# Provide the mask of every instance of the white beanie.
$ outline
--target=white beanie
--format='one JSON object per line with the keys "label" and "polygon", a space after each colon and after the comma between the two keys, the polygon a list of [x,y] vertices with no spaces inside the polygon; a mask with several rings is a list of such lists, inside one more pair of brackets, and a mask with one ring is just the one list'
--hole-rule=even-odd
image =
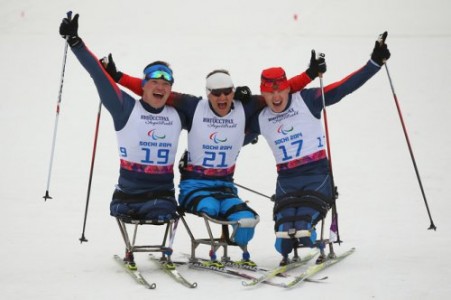
{"label": "white beanie", "polygon": [[211,90],[216,89],[229,88],[233,88],[234,86],[230,75],[223,72],[218,72],[211,75],[207,78],[206,83],[207,94],[209,94]]}

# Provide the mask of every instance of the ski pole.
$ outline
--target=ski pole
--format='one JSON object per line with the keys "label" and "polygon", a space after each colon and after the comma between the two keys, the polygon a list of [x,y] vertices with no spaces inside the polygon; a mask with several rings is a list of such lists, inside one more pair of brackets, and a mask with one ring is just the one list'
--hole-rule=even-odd
{"label": "ski pole", "polygon": [[[334,181],[334,177],[333,173],[331,152],[330,143],[328,122],[325,98],[324,86],[323,81],[322,75],[320,72],[319,76],[322,99],[323,110],[324,124],[326,139],[326,144],[327,154],[330,172],[331,179],[332,195],[332,199],[337,200],[337,194]],[[340,245],[341,242],[338,225],[338,214],[335,201],[332,207],[332,219],[330,227],[330,241],[333,242],[337,241]],[[320,56],[324,57],[324,53],[320,53]]]}
{"label": "ski pole", "polygon": [[400,120],[408,147],[411,158],[415,171],[420,188],[423,197],[427,212],[429,217],[430,223],[428,230],[436,230],[436,226],[435,226],[430,212],[428,203],[422,183],[419,172],[410,142],[407,132],[406,126],[403,119],[398,99],[397,98],[387,64],[385,62],[385,67],[386,71],[389,81],[393,96],[397,109]]}
{"label": "ski pole", "polygon": [[89,202],[90,198],[91,186],[93,174],[95,160],[97,144],[99,127],[101,112],[102,103],[100,101],[99,103],[95,131],[93,148],[92,155],[90,170],[87,192],[87,194],[86,203],[84,217],[82,234],[80,239],[80,243],[89,241],[85,238],[85,233],[87,218]]}
{"label": "ski pole", "polygon": [[[50,184],[51,176],[53,161],[55,146],[57,130],[60,110],[60,106],[62,98],[62,92],[64,80],[64,76],[67,56],[68,48],[68,38],[66,38],[63,57],[61,76],[57,103],[56,110],[56,117],[54,127],[53,135],[53,139],[51,149],[49,168],[48,175],[46,191],[43,197],[45,201],[53,198],[49,194],[49,188]],[[69,20],[71,19],[72,11],[67,12],[67,17]]]}
{"label": "ski pole", "polygon": [[267,198],[271,200],[273,200],[272,197],[266,195],[254,190],[241,185],[237,183],[233,183],[237,186],[244,189],[254,193],[263,197]]}

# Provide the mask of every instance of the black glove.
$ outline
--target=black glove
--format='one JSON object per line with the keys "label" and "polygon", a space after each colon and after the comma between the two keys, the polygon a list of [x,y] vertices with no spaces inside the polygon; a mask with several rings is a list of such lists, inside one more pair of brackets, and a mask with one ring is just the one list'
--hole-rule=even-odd
{"label": "black glove", "polygon": [[371,58],[374,62],[380,66],[381,66],[389,59],[391,55],[385,43],[386,38],[388,34],[386,30],[385,32],[381,34],[376,42],[372,53]]}
{"label": "black glove", "polygon": [[316,54],[314,49],[311,52],[311,58],[309,67],[306,71],[307,75],[313,80],[321,73],[321,74],[326,72],[327,68],[327,66],[325,60],[325,55],[324,53],[320,53],[318,58],[316,58]]}
{"label": "black glove", "polygon": [[116,68],[116,66],[112,58],[112,54],[111,53],[107,56],[109,57],[103,57],[100,61],[102,65],[107,72],[113,79],[115,82],[119,82],[123,74],[122,72],[118,72]]}
{"label": "black glove", "polygon": [[241,103],[246,103],[250,101],[252,94],[252,93],[249,87],[245,86],[238,86],[237,88],[236,86],[235,92],[234,99],[243,102]]}
{"label": "black glove", "polygon": [[76,45],[82,41],[78,35],[78,22],[79,14],[76,14],[72,20],[69,16],[63,19],[59,29],[59,32],[62,37],[67,40],[68,44],[72,47]]}

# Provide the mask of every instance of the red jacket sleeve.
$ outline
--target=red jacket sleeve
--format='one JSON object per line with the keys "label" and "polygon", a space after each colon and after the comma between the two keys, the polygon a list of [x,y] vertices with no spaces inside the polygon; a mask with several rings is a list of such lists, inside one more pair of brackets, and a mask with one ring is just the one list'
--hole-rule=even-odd
{"label": "red jacket sleeve", "polygon": [[118,83],[124,87],[128,88],[130,90],[136,94],[140,96],[144,95],[143,94],[142,84],[142,80],[139,78],[133,77],[123,73],[123,75],[120,79]]}
{"label": "red jacket sleeve", "polygon": [[300,91],[312,81],[308,75],[307,76],[306,72],[304,72],[300,74],[289,79],[290,89],[291,87],[291,93],[299,92]]}

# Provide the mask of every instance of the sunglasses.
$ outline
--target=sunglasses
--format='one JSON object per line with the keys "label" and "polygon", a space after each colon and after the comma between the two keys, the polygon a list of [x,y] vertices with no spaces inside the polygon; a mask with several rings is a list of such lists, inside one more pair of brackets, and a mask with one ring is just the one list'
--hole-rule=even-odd
{"label": "sunglasses", "polygon": [[169,82],[173,82],[173,78],[172,74],[162,70],[157,70],[152,72],[146,73],[145,79],[146,81],[152,79],[163,79]]}
{"label": "sunglasses", "polygon": [[226,96],[230,95],[233,91],[233,88],[224,88],[222,89],[211,89],[209,90],[211,95],[218,97],[222,95],[223,93]]}

